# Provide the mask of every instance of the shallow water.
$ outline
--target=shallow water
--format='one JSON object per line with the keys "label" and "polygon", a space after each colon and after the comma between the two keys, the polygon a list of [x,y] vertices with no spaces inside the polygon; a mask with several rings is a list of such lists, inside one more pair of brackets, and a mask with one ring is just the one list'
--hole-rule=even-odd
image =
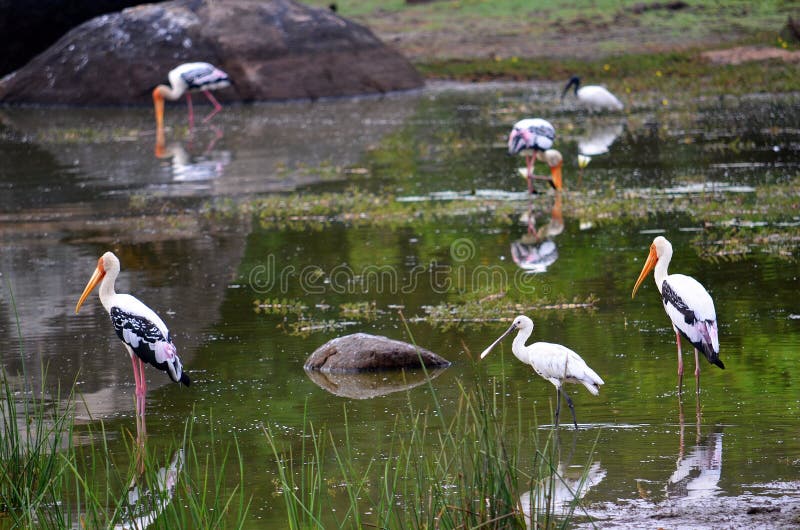
{"label": "shallow water", "polygon": [[[13,376],[24,373],[54,390],[76,381],[88,408],[77,412],[84,422],[104,420],[111,434],[134,430],[131,366],[94,294],[76,317],[73,308],[102,251],[113,248],[123,263],[117,291],[133,293],[157,310],[168,323],[194,384],[188,389],[169,384],[163,375],[148,371],[148,444],[165,445],[181,435],[185,419],[195,415],[195,435],[202,439],[212,421],[237,436],[249,466],[244,481],[253,498],[250,518],[265,528],[285,528],[283,500],[276,494],[275,465],[261,427],[266,423],[287,434],[286,443],[296,445],[304,414],[342,440],[345,407],[352,442],[363,465],[387,443],[398,411],[431,406],[430,387],[387,377],[352,384],[390,393],[369,399],[334,394],[302,371],[303,361],[316,347],[341,334],[362,331],[408,340],[396,309],[409,318],[415,341],[455,362],[431,382],[445,411],[459,399],[460,389],[503,379],[505,393],[547,424],[554,388],[512,357],[509,340],[479,364],[471,359],[505,329],[514,314],[498,314],[494,322],[447,328],[424,322],[425,306],[457,301],[490,281],[554,300],[597,298],[594,309],[543,310],[535,314],[534,339],[564,344],[577,351],[606,381],[598,398],[572,386],[580,430],[562,429],[562,436],[576,447],[568,467],[591,463],[594,481],[583,499],[604,519],[606,503],[648,503],[681,507],[701,499],[795,495],[800,483],[796,359],[800,335],[797,241],[788,255],[757,248],[735,260],[701,260],[696,241],[704,227],[680,214],[660,213],[646,219],[589,223],[570,215],[570,191],[564,195],[562,224],[551,217],[552,192],[537,196],[536,223],[548,227],[545,238],[533,244],[516,218],[526,212],[525,184],[516,171],[521,161],[505,155],[504,136],[519,116],[549,114],[559,133],[567,189],[583,194],[608,187],[671,194],[741,194],[744,205],[764,185],[791,181],[800,171],[800,99],[768,96],[634,106],[624,115],[588,115],[569,107],[552,109],[557,88],[529,92],[513,84],[479,87],[441,86],[418,92],[376,98],[228,107],[208,126],[187,134],[182,106],[168,108],[167,150],[156,157],[150,109],[0,109],[0,337],[4,367]],[[202,213],[209,202],[296,191],[306,196],[356,188],[409,200],[488,196],[508,201],[517,212],[507,226],[462,216],[402,226],[328,224],[302,228],[263,226],[248,217],[219,220]],[[677,397],[675,339],[650,278],[632,301],[629,295],[655,233],[667,235],[676,249],[671,271],[693,275],[708,288],[716,303],[725,371],[702,362],[702,391],[695,399],[692,361],[685,344],[687,373],[682,407]],[[266,307],[276,299],[301,302],[310,320],[306,331],[291,327],[297,318]],[[374,313],[344,315],[339,304],[374,302]],[[576,156],[579,150],[596,154],[578,182]],[[24,353],[17,347],[16,310],[24,338]],[[785,223],[800,222],[796,211],[785,213]],[[121,434],[111,440],[125,454]]]}

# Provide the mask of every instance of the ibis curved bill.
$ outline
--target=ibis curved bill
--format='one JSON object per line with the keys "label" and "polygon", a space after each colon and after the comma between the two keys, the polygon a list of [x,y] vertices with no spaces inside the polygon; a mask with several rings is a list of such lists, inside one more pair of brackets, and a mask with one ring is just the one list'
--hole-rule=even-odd
{"label": "ibis curved bill", "polygon": [[119,294],[115,292],[115,282],[120,270],[120,260],[111,252],[107,252],[98,259],[97,266],[74,308],[76,315],[92,290],[99,285],[99,296],[101,303],[109,314],[116,334],[122,341],[131,359],[136,387],[137,415],[144,416],[146,384],[144,373],[144,362],[166,373],[174,381],[189,386],[192,381],[184,371],[170,332],[161,318],[152,310],[136,298],[127,294]]}
{"label": "ibis curved bill", "polygon": [[680,338],[685,337],[695,348],[695,368],[696,391],[699,392],[699,379],[700,369],[698,351],[702,352],[709,362],[723,369],[726,368],[719,357],[718,325],[713,300],[704,287],[692,277],[680,274],[668,274],[668,268],[673,252],[672,244],[662,236],[657,236],[650,247],[648,257],[634,286],[631,296],[633,298],[647,275],[653,270],[656,285],[661,295],[664,308],[672,323],[676,336],[678,359],[679,392],[681,392],[683,373],[683,364]]}
{"label": "ibis curved bill", "polygon": [[516,330],[519,331],[512,344],[512,352],[522,362],[531,365],[536,373],[554,385],[557,392],[557,403],[555,415],[555,425],[558,426],[561,398],[562,394],[571,411],[575,428],[578,428],[573,402],[562,388],[564,382],[582,384],[592,395],[598,395],[600,386],[605,382],[585,362],[576,352],[562,345],[544,342],[537,342],[528,346],[524,345],[533,332],[534,324],[530,318],[524,315],[517,316],[511,325],[503,334],[481,353],[480,358],[485,358],[494,347],[503,339]]}

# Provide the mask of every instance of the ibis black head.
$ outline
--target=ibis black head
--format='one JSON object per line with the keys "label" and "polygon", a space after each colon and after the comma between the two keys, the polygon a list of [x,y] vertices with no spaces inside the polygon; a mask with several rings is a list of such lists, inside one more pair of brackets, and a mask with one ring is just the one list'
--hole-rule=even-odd
{"label": "ibis black head", "polygon": [[569,80],[562,93],[561,99],[563,100],[565,96],[568,92],[571,87],[574,86],[574,92],[576,96],[580,85],[580,78],[577,76],[572,76]]}

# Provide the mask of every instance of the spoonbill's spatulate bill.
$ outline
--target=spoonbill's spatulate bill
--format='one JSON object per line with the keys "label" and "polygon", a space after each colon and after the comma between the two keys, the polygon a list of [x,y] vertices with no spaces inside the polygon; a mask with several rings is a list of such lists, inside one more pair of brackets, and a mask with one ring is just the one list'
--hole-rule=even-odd
{"label": "spoonbill's spatulate bill", "polygon": [[561,397],[563,395],[571,411],[575,428],[579,428],[572,400],[562,388],[563,382],[579,383],[585,386],[590,393],[598,396],[600,385],[604,384],[603,380],[592,370],[576,352],[562,345],[540,341],[526,347],[525,343],[533,332],[534,324],[529,317],[521,315],[516,317],[509,329],[481,353],[480,358],[485,358],[494,347],[503,339],[515,330],[519,331],[512,344],[512,352],[521,361],[532,366],[536,373],[553,384],[557,390],[557,403],[554,423],[558,425]]}
{"label": "spoonbill's spatulate bill", "polygon": [[673,252],[672,244],[662,236],[657,236],[651,245],[648,257],[632,291],[632,299],[649,272],[654,269],[655,282],[661,295],[663,306],[671,321],[676,334],[678,361],[679,393],[682,387],[683,365],[680,339],[681,335],[691,342],[695,349],[695,365],[696,391],[699,392],[699,378],[700,370],[698,350],[702,352],[710,363],[724,369],[724,365],[719,358],[719,345],[717,321],[713,300],[704,287],[692,277],[680,274],[668,274],[668,268]]}
{"label": "spoonbill's spatulate bill", "polygon": [[144,398],[146,390],[146,382],[144,374],[144,363],[148,363],[158,369],[166,372],[173,381],[189,386],[191,381],[188,375],[184,372],[170,333],[166,325],[156,313],[136,298],[128,294],[119,294],[115,292],[115,282],[120,270],[120,260],[111,252],[107,252],[99,258],[96,269],[84,290],[75,308],[76,314],[92,290],[100,283],[99,297],[103,306],[109,314],[115,331],[127,350],[132,362],[136,386],[137,414],[144,416]]}

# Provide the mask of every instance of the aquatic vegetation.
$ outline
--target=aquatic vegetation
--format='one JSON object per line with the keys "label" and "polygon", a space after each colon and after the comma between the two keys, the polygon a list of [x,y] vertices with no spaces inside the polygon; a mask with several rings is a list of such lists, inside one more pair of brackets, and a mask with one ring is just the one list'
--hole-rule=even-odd
{"label": "aquatic vegetation", "polygon": [[460,303],[443,303],[433,306],[423,306],[424,317],[416,317],[411,321],[423,321],[434,327],[442,330],[453,329],[459,329],[469,325],[480,325],[488,322],[505,321],[513,320],[515,315],[547,310],[573,310],[582,309],[587,310],[596,309],[598,301],[596,297],[591,294],[584,298],[575,296],[571,301],[561,300],[555,301],[544,298],[537,300],[522,302],[507,300],[501,298],[477,300],[472,300]]}
{"label": "aquatic vegetation", "polygon": [[[360,463],[348,434],[346,405],[344,416],[345,440],[338,440],[323,426],[316,426],[304,415],[299,448],[296,452],[281,433],[269,425],[264,426],[264,435],[274,455],[277,470],[276,493],[282,497],[286,508],[288,528],[295,529],[312,527],[343,528],[375,526],[381,528],[524,528],[534,520],[537,528],[567,528],[575,519],[589,466],[585,466],[582,479],[574,490],[569,487],[559,469],[560,450],[557,434],[551,430],[542,432],[521,419],[530,415],[523,409],[524,400],[506,398],[507,394],[495,380],[492,385],[468,391],[461,385],[459,399],[446,412],[440,409],[434,393],[435,412],[413,409],[397,414],[389,446],[380,454]],[[567,497],[556,500],[554,492],[558,488],[568,491]]]}

